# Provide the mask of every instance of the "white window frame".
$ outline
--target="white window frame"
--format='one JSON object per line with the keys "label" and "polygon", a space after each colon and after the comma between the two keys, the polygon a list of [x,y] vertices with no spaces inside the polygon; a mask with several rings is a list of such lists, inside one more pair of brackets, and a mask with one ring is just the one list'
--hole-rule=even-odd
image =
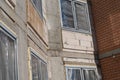
{"label": "white window frame", "polygon": [[18,50],[17,46],[18,44],[17,35],[14,33],[16,32],[14,32],[5,24],[3,23],[5,22],[0,21],[0,30],[14,41],[15,55],[15,65],[14,63],[15,69],[15,80],[18,80],[18,61],[17,63],[18,59]]}
{"label": "white window frame", "polygon": [[[63,26],[62,13],[61,4],[61,0],[59,0],[60,5],[59,3],[60,7],[60,12],[61,16],[60,14],[61,20],[61,24],[63,29],[74,31],[79,32],[91,34],[91,24],[89,11],[88,6],[87,0],[83,1],[84,0],[69,0],[67,1],[71,1],[72,10],[74,23],[74,28],[66,27]],[[88,18],[88,20],[89,24],[88,22],[89,26],[89,31],[83,30],[78,28],[77,25],[77,17],[75,9],[75,3],[86,3],[87,8],[87,12],[88,16],[87,14]]]}
{"label": "white window frame", "polygon": [[[83,70],[94,70],[97,74],[97,69],[93,67],[77,67],[69,66],[65,66],[66,72],[66,80],[68,80],[68,72],[67,74],[69,68],[70,69],[79,69],[80,71],[80,73],[81,75],[80,74],[81,80],[84,80],[84,77]],[[98,78],[98,75],[97,76]]]}

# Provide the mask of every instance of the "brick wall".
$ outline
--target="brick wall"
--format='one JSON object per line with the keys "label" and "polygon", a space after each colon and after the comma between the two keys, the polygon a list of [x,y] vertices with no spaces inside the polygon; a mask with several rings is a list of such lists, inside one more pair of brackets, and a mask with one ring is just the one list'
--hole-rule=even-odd
{"label": "brick wall", "polygon": [[120,53],[119,55],[115,55],[114,59],[113,57],[111,57],[105,58],[101,60],[100,59],[102,73],[103,80],[120,80]]}
{"label": "brick wall", "polygon": [[101,53],[101,54],[106,52],[117,48],[120,47],[120,1],[118,0],[91,0],[92,4],[92,10],[94,21],[94,26],[96,31],[97,41],[98,45],[99,53]]}
{"label": "brick wall", "polygon": [[[120,48],[120,1],[118,0],[91,0],[92,6],[92,8],[93,20],[96,33],[96,37],[98,48],[99,55],[102,55],[107,52],[108,54],[108,52],[118,48]],[[114,58],[111,56],[109,56],[105,58],[100,59],[100,62],[102,74],[103,80],[120,80],[120,54],[116,55]]]}

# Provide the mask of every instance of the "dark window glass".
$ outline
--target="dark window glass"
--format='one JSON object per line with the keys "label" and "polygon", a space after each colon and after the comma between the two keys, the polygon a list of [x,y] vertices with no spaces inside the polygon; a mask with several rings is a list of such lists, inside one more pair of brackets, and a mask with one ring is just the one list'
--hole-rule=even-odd
{"label": "dark window glass", "polygon": [[31,59],[32,59],[31,63],[32,61],[32,80],[48,80],[47,75],[47,68],[46,63],[42,62],[37,56],[33,55],[32,55]]}
{"label": "dark window glass", "polygon": [[42,79],[43,80],[47,80],[47,68],[46,64],[42,63],[41,65],[42,71],[42,75],[41,73]]}
{"label": "dark window glass", "polygon": [[87,3],[78,2],[80,3],[75,3],[76,14],[77,22],[77,26],[78,28],[83,30],[88,31],[90,30],[89,19],[87,8]]}
{"label": "dark window glass", "polygon": [[15,77],[16,77],[15,74],[15,45],[14,40],[5,34],[5,33],[0,30],[0,80],[16,80]]}
{"label": "dark window glass", "polygon": [[40,0],[32,0],[33,3],[38,12],[41,17],[43,17],[42,10],[42,1]]}
{"label": "dark window glass", "polygon": [[69,27],[74,28],[74,22],[73,17],[72,8],[71,1],[67,0],[62,0],[61,3],[62,16],[63,24],[64,27]]}
{"label": "dark window glass", "polygon": [[32,79],[35,80],[41,80],[41,79],[39,75],[40,74],[40,70],[38,69],[40,69],[39,65],[40,65],[37,58],[34,56],[32,56]]}
{"label": "dark window glass", "polygon": [[79,69],[68,69],[68,80],[81,80],[81,76],[80,71]]}
{"label": "dark window glass", "polygon": [[84,80],[97,80],[97,77],[94,70],[83,70],[84,76]]}
{"label": "dark window glass", "polygon": [[63,27],[76,28],[74,29],[81,30],[83,32],[90,32],[90,27],[91,27],[89,18],[89,14],[88,9],[87,2],[80,2],[72,0],[61,0],[61,5],[62,17]]}

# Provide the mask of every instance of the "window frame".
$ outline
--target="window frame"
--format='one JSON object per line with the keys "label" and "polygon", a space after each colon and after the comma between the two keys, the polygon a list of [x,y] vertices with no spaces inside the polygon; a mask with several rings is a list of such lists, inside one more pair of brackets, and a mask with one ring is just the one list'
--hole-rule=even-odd
{"label": "window frame", "polygon": [[[85,80],[84,77],[83,69],[84,70],[94,70],[97,74],[97,68],[93,67],[81,67],[77,66],[79,67],[71,66],[65,66],[66,74],[66,80],[68,80],[68,69],[79,69],[80,71],[81,76],[80,74],[81,80]],[[96,74],[97,79],[98,77],[98,75]]]}
{"label": "window frame", "polygon": [[39,11],[33,1],[34,0],[30,0],[33,6],[37,12],[41,19],[43,19],[43,11],[42,4],[42,0],[41,1],[41,12]]}
{"label": "window frame", "polygon": [[14,45],[15,53],[15,59],[14,64],[15,70],[14,68],[15,72],[15,74],[14,77],[15,75],[15,80],[18,80],[18,48],[17,44],[18,46],[18,41],[17,36],[8,26],[1,21],[0,22],[0,29],[3,33],[14,41]]}
{"label": "window frame", "polygon": [[[71,1],[72,11],[74,23],[74,28],[68,27],[64,27],[63,24],[62,14],[63,16],[62,11],[62,10],[61,6],[62,8],[61,3],[62,0],[59,1],[60,5],[59,3],[60,7],[60,12],[61,16],[60,14],[61,20],[61,25],[63,30],[66,30],[76,32],[84,33],[88,34],[92,34],[91,31],[91,23],[90,14],[88,6],[88,2],[87,1],[79,0],[69,0],[67,1]],[[76,13],[75,9],[76,11],[75,4],[76,3],[86,3],[87,10],[87,14],[88,20],[87,18],[89,26],[89,31],[81,29],[80,30],[77,26],[77,17]]]}
{"label": "window frame", "polygon": [[13,9],[15,8],[16,4],[16,0],[5,0],[8,5]]}
{"label": "window frame", "polygon": [[[39,60],[40,64],[39,67],[41,64],[41,63],[45,65],[46,65],[46,69],[47,73],[46,71],[47,80],[48,80],[48,75],[47,62],[41,57],[39,53],[37,53],[34,49],[30,48],[29,47],[30,51],[30,60],[31,72],[30,71],[31,75],[31,80],[32,80],[32,56],[33,56]],[[40,73],[40,77],[41,75],[41,71]],[[40,79],[41,80],[42,78],[41,76]],[[40,66],[40,68],[41,68],[41,67]]]}

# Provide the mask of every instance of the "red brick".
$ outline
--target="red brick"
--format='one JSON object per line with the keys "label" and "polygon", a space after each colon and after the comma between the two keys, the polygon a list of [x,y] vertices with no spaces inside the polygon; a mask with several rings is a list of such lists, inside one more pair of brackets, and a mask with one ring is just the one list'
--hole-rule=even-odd
{"label": "red brick", "polygon": [[[92,10],[94,26],[96,34],[97,43],[98,47],[98,50],[99,54],[103,54],[110,51],[115,49],[120,48],[120,1],[118,0],[91,0],[92,4]],[[120,80],[120,53],[118,56],[117,54],[115,58],[111,57],[108,57],[100,60],[100,63],[102,72],[103,80]]]}

